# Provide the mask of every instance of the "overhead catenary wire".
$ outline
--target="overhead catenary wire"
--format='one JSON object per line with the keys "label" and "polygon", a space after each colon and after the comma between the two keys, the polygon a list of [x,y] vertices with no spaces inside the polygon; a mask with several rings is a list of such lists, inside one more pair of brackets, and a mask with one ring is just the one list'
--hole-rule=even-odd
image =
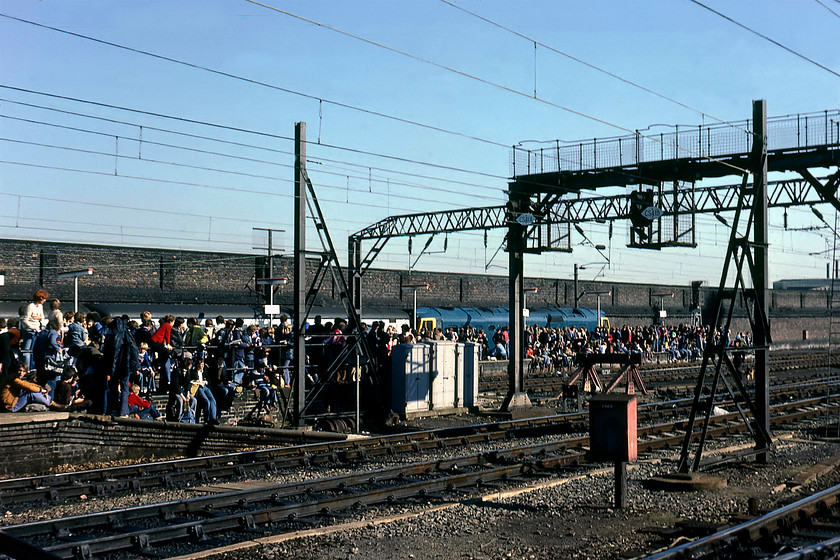
{"label": "overhead catenary wire", "polygon": [[688,0],[691,2],[711,12],[741,28],[761,38],[810,63],[832,74],[837,77],[840,77],[839,73],[793,49],[750,27],[737,21],[730,17],[716,10],[697,0]]}
{"label": "overhead catenary wire", "polygon": [[[295,194],[289,193],[281,193],[269,191],[261,191],[237,187],[214,185],[185,181],[180,181],[139,176],[127,174],[120,174],[114,175],[113,171],[99,171],[80,169],[6,160],[0,160],[0,164],[4,164],[77,173],[83,173],[112,178],[116,177],[126,179],[154,182],[180,186],[201,188],[247,194],[264,195],[282,198],[293,199]],[[354,202],[353,204],[362,207],[381,208],[380,204]],[[328,202],[342,204],[346,204],[346,200],[328,199],[322,199],[322,202]],[[417,208],[399,208],[395,207],[392,209],[409,212]],[[434,202],[427,199],[414,199],[426,202]],[[279,179],[291,183],[292,179]],[[345,190],[340,187],[333,186],[334,189]],[[410,197],[400,197],[406,200]],[[367,193],[362,190],[358,192]],[[442,204],[448,201],[441,201]]]}
{"label": "overhead catenary wire", "polygon": [[[522,91],[481,77],[407,52],[361,36],[353,33],[348,32],[255,0],[245,0],[245,1],[334,32],[412,59],[478,82],[546,105],[625,132],[633,135],[640,136],[654,142],[671,145],[663,139],[642,134],[637,130],[633,130],[615,123],[551,101],[528,92]],[[705,160],[721,164],[744,174],[751,174],[750,170],[743,169],[729,162],[709,156],[705,156],[694,151],[680,146],[672,146],[679,150]]]}
{"label": "overhead catenary wire", "polygon": [[503,148],[510,147],[505,144],[423,123],[344,103],[318,96],[271,84],[201,65],[180,60],[170,57],[92,37],[2,13],[0,13],[0,17],[4,17],[12,20],[98,43],[177,64],[212,73],[218,75],[265,87],[293,95],[316,101],[320,104],[325,103],[335,106],[406,124],[423,128],[437,132],[448,134]]}
{"label": "overhead catenary wire", "polygon": [[[132,112],[160,118],[165,118],[187,123],[207,126],[234,132],[252,134],[275,139],[294,141],[293,137],[225,125],[159,113],[130,108],[88,100],[12,86],[5,84],[0,84],[0,88],[50,97],[114,109]],[[442,170],[470,174],[495,179],[507,179],[507,177],[476,170],[471,170],[398,156],[368,151],[359,149],[323,143],[319,144],[307,141],[308,145],[344,151],[355,154],[381,158],[400,162],[430,167]],[[509,150],[509,146],[504,146]]]}
{"label": "overhead catenary wire", "polygon": [[[706,112],[688,105],[680,101],[619,75],[559,49],[490,19],[475,12],[467,9],[450,0],[439,0],[454,8],[534,44],[535,52],[537,45],[545,49],[631,86],[696,113],[702,116],[707,116],[720,123],[736,127],[734,123],[719,118]],[[744,131],[751,134],[751,131]]]}
{"label": "overhead catenary wire", "polygon": [[[139,130],[155,131],[234,146],[263,151],[275,154],[294,155],[292,150],[283,150],[190,133],[87,114],[13,100],[0,97],[0,101],[51,111],[133,127]],[[343,161],[319,156],[308,161],[325,162],[403,175],[411,177],[441,181],[494,191],[507,192],[505,189],[460,180],[450,177],[443,178],[411,172]],[[150,141],[140,137],[132,139],[141,144],[165,146],[214,155],[220,155],[240,160],[275,165],[287,166],[276,162],[206,150]],[[18,117],[0,115],[0,117],[35,123],[113,137],[113,133],[106,133]],[[412,185],[391,180],[391,184],[402,184],[408,187]],[[501,180],[507,178],[502,176],[494,176]],[[257,131],[248,131],[254,134],[261,134]],[[132,109],[121,108],[122,110],[133,111]],[[374,180],[383,181],[387,180],[375,178]],[[417,164],[426,164],[418,161]]]}
{"label": "overhead catenary wire", "polygon": [[815,0],[818,4],[822,6],[827,10],[837,17],[840,18],[840,12],[838,12],[833,9],[820,0]]}
{"label": "overhead catenary wire", "polygon": [[[211,167],[168,161],[147,157],[140,159],[133,155],[125,155],[117,153],[86,149],[47,143],[26,141],[0,137],[0,141],[47,148],[65,150],[74,152],[145,163],[173,166],[182,168],[234,175],[244,177],[289,182],[287,178],[276,176],[264,175]],[[486,200],[486,196],[477,194],[425,185],[421,187],[428,191],[472,197]],[[322,171],[323,174],[343,177],[347,174],[328,171]],[[282,167],[293,169],[294,165],[265,162]],[[402,198],[420,201],[426,201],[424,198],[406,196]],[[357,192],[371,192],[358,189],[353,189]],[[328,189],[339,188],[323,185]],[[354,179],[364,179],[357,175]],[[204,153],[212,153],[205,151],[198,150]],[[409,185],[402,183],[394,182],[398,184]],[[164,144],[150,143],[156,145]]]}

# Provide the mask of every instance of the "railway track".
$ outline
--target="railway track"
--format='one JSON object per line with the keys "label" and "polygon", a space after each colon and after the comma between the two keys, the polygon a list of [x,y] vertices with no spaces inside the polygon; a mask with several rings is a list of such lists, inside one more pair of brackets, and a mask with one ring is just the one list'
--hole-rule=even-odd
{"label": "railway track", "polygon": [[[371,508],[398,503],[413,504],[420,508],[472,499],[479,494],[516,484],[531,484],[537,480],[575,470],[596,468],[586,463],[587,437],[574,436],[543,442],[489,450],[441,459],[427,460],[369,470],[364,469],[362,456],[350,473],[299,482],[274,484],[173,501],[34,522],[5,527],[4,534],[42,549],[58,558],[92,558],[124,553],[127,557],[172,554],[173,550],[208,548],[265,533],[275,534],[295,530],[306,524],[369,514]],[[672,450],[683,442],[683,420],[678,420],[640,427],[639,432],[639,453],[653,453],[659,450]],[[774,405],[772,422],[786,424],[836,411],[835,404],[828,405],[823,397]],[[737,413],[715,416],[709,434],[719,437],[740,432],[744,427]]]}
{"label": "railway track", "polygon": [[[325,442],[199,457],[77,471],[57,474],[0,480],[0,505],[40,502],[55,503],[87,496],[100,497],[150,491],[216,481],[241,479],[289,469],[323,466],[333,467],[381,457],[389,457],[464,447],[472,444],[514,440],[538,435],[543,436],[585,432],[588,428],[588,412],[576,412],[558,415],[380,436],[336,442]],[[685,398],[670,401],[640,404],[638,408],[639,421],[642,425],[659,423],[685,415],[692,400]],[[773,403],[824,397],[825,387],[820,381],[776,385],[771,392]],[[731,405],[729,401],[720,401],[722,408]]]}
{"label": "railway track", "polygon": [[645,560],[680,560],[684,559],[701,560],[736,559],[744,560],[772,558],[779,560],[809,560],[837,558],[840,553],[840,537],[838,537],[840,512],[840,484],[791,504],[729,528],[719,531],[712,535],[648,556]]}
{"label": "railway track", "polygon": [[[643,380],[649,389],[691,390],[701,367],[701,361],[666,364],[645,363],[640,369]],[[820,371],[821,368],[827,368],[829,356],[827,352],[817,353],[795,353],[771,355],[771,373],[784,375],[795,379],[797,370],[810,370],[809,376],[818,378],[828,374],[826,370]],[[565,375],[555,375],[540,370],[529,372],[525,378],[525,388],[530,393],[538,395],[558,395],[574,371],[567,371]],[[484,393],[506,393],[509,382],[505,375],[488,375],[480,379],[480,391]],[[840,357],[834,356],[834,366],[840,366]]]}

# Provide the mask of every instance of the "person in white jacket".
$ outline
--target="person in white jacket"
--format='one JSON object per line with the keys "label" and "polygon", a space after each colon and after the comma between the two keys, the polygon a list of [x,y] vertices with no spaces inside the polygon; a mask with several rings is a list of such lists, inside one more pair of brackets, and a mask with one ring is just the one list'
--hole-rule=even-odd
{"label": "person in white jacket", "polygon": [[27,305],[24,315],[21,319],[20,326],[21,335],[20,348],[22,355],[22,361],[31,369],[33,361],[32,358],[32,349],[35,337],[46,325],[46,318],[44,312],[43,305],[49,296],[48,292],[40,288],[34,293],[32,302]]}

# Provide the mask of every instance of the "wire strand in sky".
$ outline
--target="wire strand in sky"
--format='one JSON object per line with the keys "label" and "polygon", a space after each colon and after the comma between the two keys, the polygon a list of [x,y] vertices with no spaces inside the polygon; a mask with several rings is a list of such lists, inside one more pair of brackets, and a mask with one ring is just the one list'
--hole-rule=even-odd
{"label": "wire strand in sky", "polygon": [[[254,4],[330,31],[409,58],[501,90],[534,101],[628,133],[635,136],[641,136],[654,142],[670,144],[654,136],[641,135],[638,130],[634,130],[606,120],[548,100],[533,94],[510,87],[452,67],[448,66],[366,38],[269,5],[255,0],[244,0],[249,3]],[[751,174],[750,170],[743,169],[726,161],[696,153],[692,150],[674,146],[680,150],[708,161],[712,161],[733,169],[744,174]]]}
{"label": "wire strand in sky", "polygon": [[[227,158],[277,167],[293,168],[293,165],[227,153],[131,137],[105,132],[0,114],[0,118],[4,118],[28,123],[52,127],[110,138],[119,137],[146,146],[156,146]],[[204,136],[191,134],[105,118],[25,103],[18,103],[26,106],[65,113],[97,120],[127,125],[140,129],[151,130],[230,145],[290,156],[295,154],[289,150],[281,150]],[[447,178],[436,177],[403,171],[387,170],[372,166],[319,157],[307,158],[310,163],[326,162],[361,168],[370,172],[374,170],[400,174],[405,176],[463,185],[500,194],[506,193],[506,188],[494,187]],[[401,186],[419,187],[428,190],[459,194],[464,194],[464,191],[453,191],[427,185],[413,184],[387,178],[354,176],[354,178]],[[347,172],[341,173],[325,171],[326,174],[346,176]],[[215,169],[217,172],[248,174],[246,173]],[[199,169],[214,170],[209,168],[196,167]],[[150,161],[147,157],[142,159]]]}
{"label": "wire strand in sky", "polygon": [[439,0],[450,6],[500,29],[533,43],[542,47],[561,56],[634,87],[703,116],[707,116],[721,123],[736,126],[732,123],[721,119],[670,97],[591,63],[533,38],[456,4],[450,0]]}
{"label": "wire strand in sky", "polygon": [[[181,122],[207,126],[230,131],[257,135],[270,138],[293,141],[293,137],[286,136],[203,121],[158,113],[76,98],[17,87],[4,84],[0,84],[0,88],[87,104],[102,107],[121,110],[161,118],[169,119]],[[307,144],[324,148],[344,151],[352,153],[430,167],[443,170],[476,175],[496,179],[508,180],[508,177],[479,171],[466,169],[407,158],[330,144],[318,144],[307,140]],[[504,147],[510,149],[509,145]]]}
{"label": "wire strand in sky", "polygon": [[820,0],[815,0],[816,2],[822,6],[827,10],[837,17],[840,18],[840,13],[836,11],[824,3]]}
{"label": "wire strand in sky", "polygon": [[188,62],[150,52],[88,36],[5,14],[0,13],[0,17],[4,17],[12,20],[113,47],[155,58],[176,64],[187,66],[195,69],[269,88],[293,95],[347,109],[435,131],[465,138],[503,148],[510,148],[505,144],[427,124],[348,104],[264,82],[193,63]]}
{"label": "wire strand in sky", "polygon": [[832,74],[837,77],[840,77],[840,73],[837,72],[810,58],[759,32],[700,2],[699,0],[688,0],[691,2],[719,16],[749,32],[754,34],[765,40],[810,63]]}

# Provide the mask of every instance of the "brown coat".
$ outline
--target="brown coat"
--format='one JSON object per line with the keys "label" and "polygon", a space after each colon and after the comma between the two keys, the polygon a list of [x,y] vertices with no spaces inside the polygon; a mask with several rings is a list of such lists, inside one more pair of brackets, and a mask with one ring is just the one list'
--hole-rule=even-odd
{"label": "brown coat", "polygon": [[14,374],[10,374],[0,381],[0,397],[5,411],[11,411],[16,404],[20,395],[23,390],[28,390],[32,392],[39,392],[43,389],[40,385],[30,382],[18,377]]}

